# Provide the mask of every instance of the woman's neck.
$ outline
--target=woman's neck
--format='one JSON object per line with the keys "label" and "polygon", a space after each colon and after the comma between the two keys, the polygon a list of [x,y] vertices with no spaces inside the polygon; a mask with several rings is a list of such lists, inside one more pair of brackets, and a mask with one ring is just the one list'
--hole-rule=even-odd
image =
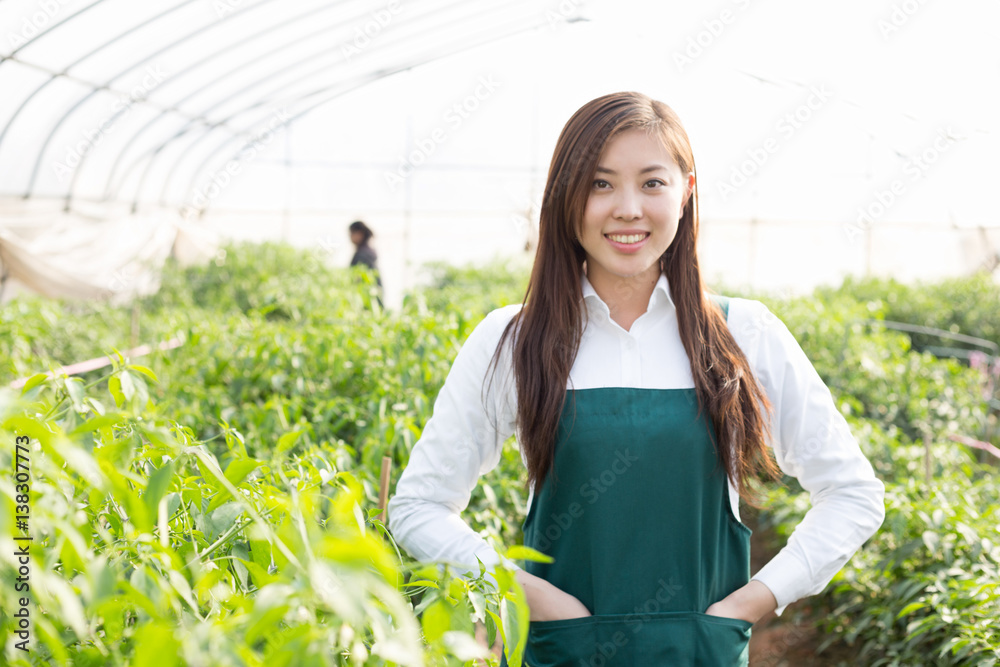
{"label": "woman's neck", "polygon": [[636,319],[647,311],[651,295],[659,278],[659,267],[655,265],[648,271],[635,276],[625,277],[613,274],[597,269],[587,269],[587,278],[599,296],[609,308],[611,319],[628,332]]}

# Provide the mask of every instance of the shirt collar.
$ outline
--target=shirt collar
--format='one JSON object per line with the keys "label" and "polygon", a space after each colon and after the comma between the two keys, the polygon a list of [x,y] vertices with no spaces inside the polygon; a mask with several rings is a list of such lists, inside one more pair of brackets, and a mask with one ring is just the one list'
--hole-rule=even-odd
{"label": "shirt collar", "polygon": [[[647,313],[655,308],[666,306],[671,308],[675,305],[670,294],[669,285],[665,273],[661,272],[652,292],[647,308]],[[585,273],[581,272],[581,283],[584,302],[590,304],[590,306],[605,314],[609,314],[610,310],[607,305],[596,292]]]}

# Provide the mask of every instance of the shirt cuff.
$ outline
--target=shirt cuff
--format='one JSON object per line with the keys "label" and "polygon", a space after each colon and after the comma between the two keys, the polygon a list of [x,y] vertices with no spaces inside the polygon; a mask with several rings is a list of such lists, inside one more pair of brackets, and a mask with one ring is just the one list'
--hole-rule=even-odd
{"label": "shirt cuff", "polygon": [[798,600],[801,596],[797,588],[801,588],[801,582],[810,580],[811,574],[807,567],[789,553],[779,552],[751,578],[763,584],[772,592],[778,605],[775,614],[780,616],[788,605]]}

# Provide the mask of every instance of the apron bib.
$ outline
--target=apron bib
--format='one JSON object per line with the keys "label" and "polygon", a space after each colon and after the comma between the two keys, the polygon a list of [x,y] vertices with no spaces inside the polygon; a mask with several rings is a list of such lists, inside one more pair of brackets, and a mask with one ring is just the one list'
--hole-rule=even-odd
{"label": "apron bib", "polygon": [[727,479],[715,452],[715,432],[706,415],[699,417],[695,388],[661,389],[606,387],[567,391],[556,442],[552,470],[538,489],[523,525],[524,544],[555,558],[553,563],[526,562],[525,569],[578,598],[593,615],[587,617],[530,623],[524,659],[529,667],[730,667],[747,665],[751,622],[707,615],[703,610],[749,582],[749,528],[736,519],[730,505]]}

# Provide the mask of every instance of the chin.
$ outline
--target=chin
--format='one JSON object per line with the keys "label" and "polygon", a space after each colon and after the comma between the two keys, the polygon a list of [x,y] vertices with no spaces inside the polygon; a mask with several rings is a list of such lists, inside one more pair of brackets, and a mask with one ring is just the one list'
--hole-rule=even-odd
{"label": "chin", "polygon": [[620,278],[631,279],[636,278],[650,271],[654,271],[659,272],[659,266],[658,262],[653,262],[655,263],[646,266],[637,268],[636,266],[624,267],[619,267],[609,272]]}

